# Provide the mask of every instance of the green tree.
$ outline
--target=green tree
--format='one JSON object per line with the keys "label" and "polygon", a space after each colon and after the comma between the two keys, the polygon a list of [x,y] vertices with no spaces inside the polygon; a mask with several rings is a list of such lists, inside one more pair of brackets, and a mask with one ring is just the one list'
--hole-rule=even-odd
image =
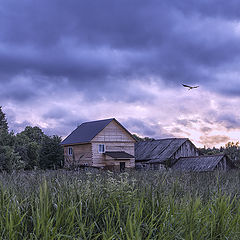
{"label": "green tree", "polygon": [[2,107],[1,105],[0,107],[0,133],[5,132],[9,133],[8,132],[8,125],[7,120],[5,114],[4,112],[3,114]]}
{"label": "green tree", "polygon": [[39,127],[34,126],[36,127],[27,126],[22,132],[16,135],[15,148],[16,151],[20,153],[21,158],[25,163],[25,169],[33,169],[37,167],[39,167],[39,163],[40,161],[39,157],[41,146],[43,142],[44,137],[46,136]]}
{"label": "green tree", "polygon": [[153,141],[156,139],[148,137],[142,137],[144,138],[137,136],[139,135],[133,134],[132,135],[133,137],[137,142],[142,141]]}
{"label": "green tree", "polygon": [[3,146],[8,145],[8,144],[10,141],[10,137],[11,137],[8,132],[8,125],[6,117],[2,110],[2,108],[0,105],[0,145]]}
{"label": "green tree", "polygon": [[39,144],[41,144],[42,143],[45,136],[45,135],[42,130],[38,127],[37,126],[33,127],[29,126],[26,126],[24,131],[21,132],[21,134],[23,134],[28,137],[31,142],[35,142]]}
{"label": "green tree", "polygon": [[40,158],[39,160],[40,148],[41,146],[35,142],[30,142],[27,147],[27,161],[28,159],[26,167],[28,169],[33,169],[39,166],[39,164]]}
{"label": "green tree", "polygon": [[43,169],[55,169],[63,167],[64,159],[63,151],[63,147],[60,145],[61,141],[61,138],[58,136],[48,137],[50,136],[45,136],[41,147],[40,154],[40,167]]}
{"label": "green tree", "polygon": [[2,110],[2,107],[0,107],[0,170],[8,171],[9,172],[13,170],[14,169],[19,169],[23,167],[24,167],[24,165],[19,154],[18,153],[14,151],[14,145],[15,137],[12,131],[10,134],[8,131],[8,125],[6,117]]}
{"label": "green tree", "polygon": [[224,153],[228,155],[234,162],[240,163],[240,149],[239,142],[233,143],[235,142],[228,142],[225,146]]}
{"label": "green tree", "polygon": [[18,170],[24,168],[24,163],[22,160],[21,162],[21,158],[18,153],[16,153],[12,147],[8,146],[0,146],[0,170],[10,172],[13,170]]}

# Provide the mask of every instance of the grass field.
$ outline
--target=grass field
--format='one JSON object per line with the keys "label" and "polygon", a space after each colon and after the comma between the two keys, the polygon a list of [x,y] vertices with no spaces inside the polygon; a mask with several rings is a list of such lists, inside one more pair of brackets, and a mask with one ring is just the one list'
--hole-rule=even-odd
{"label": "grass field", "polygon": [[4,173],[0,174],[0,239],[104,239],[127,239],[131,240],[166,239],[240,239],[240,172],[217,173],[179,174],[168,172],[132,172],[126,173],[96,172],[78,171],[80,172],[55,171],[37,172],[16,172],[9,175]]}

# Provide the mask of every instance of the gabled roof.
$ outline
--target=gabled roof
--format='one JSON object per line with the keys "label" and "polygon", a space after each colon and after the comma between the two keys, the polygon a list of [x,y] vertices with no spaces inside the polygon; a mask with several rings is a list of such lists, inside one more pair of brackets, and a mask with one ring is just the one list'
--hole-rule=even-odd
{"label": "gabled roof", "polygon": [[109,118],[111,119],[106,119],[102,120],[87,122],[83,123],[79,126],[67,137],[62,141],[61,145],[68,145],[75,144],[88,143],[99,133],[111,122],[114,121],[119,125],[135,140],[132,136],[130,132],[125,128],[114,118]]}
{"label": "gabled roof", "polygon": [[222,154],[220,155],[213,155],[205,156],[189,157],[185,157],[179,158],[177,162],[173,165],[172,169],[174,170],[185,171],[193,171],[197,172],[208,171],[213,171],[216,167],[219,162],[226,156],[227,157],[227,161],[231,164],[233,168],[235,167],[232,162],[226,155]]}
{"label": "gabled roof", "polygon": [[163,162],[172,157],[172,156],[181,146],[183,144],[189,139],[186,138],[166,138],[168,139],[164,139],[149,141],[145,141],[137,142],[135,145],[135,160],[138,161],[149,161],[156,162],[154,161]]}
{"label": "gabled roof", "polygon": [[134,156],[124,151],[106,151],[105,154],[106,155],[111,157],[115,159],[127,159],[134,158]]}

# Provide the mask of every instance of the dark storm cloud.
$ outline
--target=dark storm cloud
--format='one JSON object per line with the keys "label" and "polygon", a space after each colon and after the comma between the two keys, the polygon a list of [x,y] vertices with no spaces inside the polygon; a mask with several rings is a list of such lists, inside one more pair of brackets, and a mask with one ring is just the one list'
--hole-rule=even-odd
{"label": "dark storm cloud", "polygon": [[[235,33],[233,25],[239,18],[236,9],[237,1],[210,1],[170,1],[128,1],[106,0],[90,2],[86,1],[72,1],[55,0],[51,1],[9,0],[0,2],[0,83],[5,84],[14,77],[24,74],[30,76],[34,73],[49,81],[57,87],[61,78],[69,80],[69,86],[83,92],[89,100],[127,96],[128,90],[128,82],[135,79],[146,82],[153,77],[165,81],[166,85],[178,87],[183,82],[191,84],[198,84],[211,90],[226,94],[240,96],[237,87],[237,76],[230,80],[227,90],[224,85],[226,78],[221,76],[223,70],[227,72],[238,71],[238,65],[240,58],[239,34]],[[22,102],[27,96],[38,97],[32,93],[40,90],[33,84],[27,92],[22,89],[16,94],[14,87],[4,95],[7,99],[11,96]],[[141,97],[137,97],[138,92],[122,100],[132,102],[151,98],[140,93]],[[31,81],[35,81],[34,77]]]}

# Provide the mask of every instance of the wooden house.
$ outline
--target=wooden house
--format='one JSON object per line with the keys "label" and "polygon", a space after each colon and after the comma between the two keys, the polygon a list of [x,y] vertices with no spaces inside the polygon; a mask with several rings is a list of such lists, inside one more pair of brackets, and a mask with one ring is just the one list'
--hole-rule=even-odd
{"label": "wooden house", "polygon": [[178,159],[178,160],[172,167],[173,170],[188,172],[202,172],[218,170],[223,171],[227,171],[236,168],[232,161],[231,161],[227,155],[222,154],[220,155],[210,155],[206,156],[186,157],[182,157]]}
{"label": "wooden house", "polygon": [[139,169],[156,169],[156,170],[168,167],[170,167],[181,157],[195,156],[199,156],[199,151],[195,146],[189,139],[185,138],[168,138],[164,139],[149,141],[140,141],[135,144],[135,154],[136,168]]}
{"label": "wooden house", "polygon": [[79,167],[93,167],[109,169],[122,170],[126,168],[134,168],[135,166],[134,148],[135,140],[129,131],[125,128],[116,120],[116,119],[112,118],[103,120],[88,122],[83,123],[78,127],[67,137],[61,143],[64,147],[65,166],[74,168]]}

